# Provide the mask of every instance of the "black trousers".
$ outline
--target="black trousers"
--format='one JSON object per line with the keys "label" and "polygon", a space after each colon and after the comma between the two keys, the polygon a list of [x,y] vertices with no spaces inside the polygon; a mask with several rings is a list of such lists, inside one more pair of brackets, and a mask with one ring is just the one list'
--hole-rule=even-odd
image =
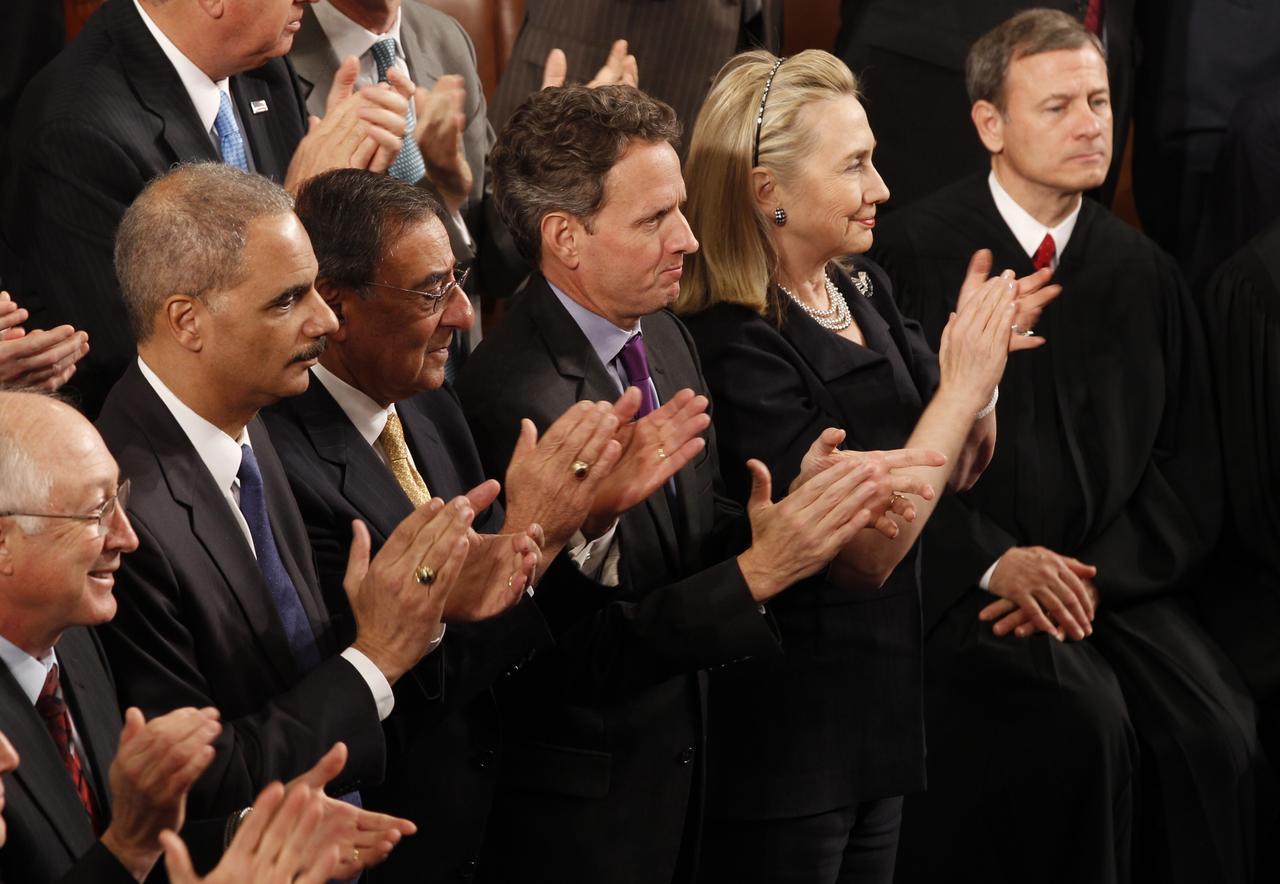
{"label": "black trousers", "polygon": [[705,820],[698,880],[699,884],[890,884],[893,880],[903,799],[898,797],[863,802],[808,817],[774,820]]}

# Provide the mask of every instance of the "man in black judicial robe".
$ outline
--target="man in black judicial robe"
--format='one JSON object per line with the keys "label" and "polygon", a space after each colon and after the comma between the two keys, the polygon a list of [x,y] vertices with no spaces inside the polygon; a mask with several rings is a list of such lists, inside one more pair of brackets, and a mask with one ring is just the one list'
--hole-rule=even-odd
{"label": "man in black judicial robe", "polygon": [[[1096,45],[1081,28],[1077,47],[1019,56],[989,67],[1000,79],[975,90],[972,117],[992,160],[992,175],[965,180],[895,215],[878,235],[873,255],[890,272],[903,312],[918,319],[936,344],[969,258],[980,247],[994,250],[995,266],[1022,274],[1055,261],[1063,294],[1039,321],[1048,346],[1009,363],[998,404],[1002,432],[994,460],[978,486],[939,505],[925,546],[926,706],[931,750],[930,792],[905,813],[903,861],[964,829],[978,855],[991,851],[991,834],[1014,846],[1059,818],[1070,758],[1035,742],[1036,697],[1022,688],[1031,673],[1056,665],[1056,648],[1025,619],[1037,596],[1083,593],[1099,603],[1089,640],[1120,684],[1141,753],[1134,797],[1134,881],[1252,881],[1255,783],[1260,760],[1252,702],[1226,657],[1191,616],[1183,597],[1206,578],[1201,569],[1219,528],[1221,473],[1204,345],[1196,313],[1172,258],[1081,194],[1105,177],[1111,144],[1106,68]],[[1040,854],[1035,869],[1010,869],[1015,880],[1053,880],[1059,860]],[[1008,23],[974,44],[971,61],[1008,43]],[[1034,575],[1044,561],[1061,567],[1052,581]],[[1080,27],[1047,12],[1043,27]],[[1058,625],[1059,638],[1082,640],[1085,634]],[[983,744],[978,736],[989,730],[998,742]]]}

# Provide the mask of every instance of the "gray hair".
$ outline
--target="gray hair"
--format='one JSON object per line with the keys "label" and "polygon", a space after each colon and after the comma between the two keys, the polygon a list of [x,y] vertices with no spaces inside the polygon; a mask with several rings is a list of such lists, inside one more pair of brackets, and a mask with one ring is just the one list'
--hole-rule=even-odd
{"label": "gray hair", "polygon": [[149,183],[126,212],[117,231],[115,243],[115,269],[134,334],[140,343],[151,335],[155,315],[170,295],[180,293],[204,300],[208,294],[234,287],[244,279],[243,255],[249,225],[259,218],[291,213],[294,202],[287,192],[266,178],[220,163],[183,164]]}
{"label": "gray hair", "polygon": [[1017,59],[1053,51],[1072,50],[1091,45],[1096,49],[1105,61],[1106,53],[1102,42],[1077,19],[1060,10],[1034,8],[1023,11],[1005,21],[978,39],[970,49],[966,62],[966,86],[970,102],[987,101],[1004,113],[1004,86],[1010,64]]}
{"label": "gray hair", "polygon": [[[22,410],[30,408],[30,397],[54,398],[38,393],[7,390],[0,393],[0,512],[21,511],[29,512],[42,510],[49,505],[54,479],[52,472],[29,453],[32,443],[28,420],[23,419]],[[23,533],[32,534],[40,530],[42,519],[28,516],[13,516]]]}

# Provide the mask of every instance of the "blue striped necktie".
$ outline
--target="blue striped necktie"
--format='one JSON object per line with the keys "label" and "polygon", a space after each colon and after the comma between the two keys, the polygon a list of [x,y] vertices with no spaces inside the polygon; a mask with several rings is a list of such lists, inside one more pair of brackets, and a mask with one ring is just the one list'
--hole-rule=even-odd
{"label": "blue striped necktie", "polygon": [[219,151],[223,162],[245,171],[249,170],[244,140],[237,124],[231,100],[227,92],[219,90],[220,101],[218,113],[213,126],[218,137]]}

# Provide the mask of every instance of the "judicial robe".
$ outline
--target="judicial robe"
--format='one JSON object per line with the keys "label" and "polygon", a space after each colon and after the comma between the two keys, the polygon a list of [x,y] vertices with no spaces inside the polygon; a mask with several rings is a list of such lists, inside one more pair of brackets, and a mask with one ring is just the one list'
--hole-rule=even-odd
{"label": "judicial robe", "polygon": [[1224,530],[1213,569],[1225,579],[1204,582],[1196,597],[1203,621],[1241,670],[1260,707],[1260,734],[1273,762],[1280,753],[1280,587],[1280,504],[1274,495],[1280,483],[1280,458],[1273,440],[1280,439],[1280,313],[1280,226],[1279,222],[1252,240],[1219,270],[1198,298],[1207,338],[1214,393],[1218,405],[1223,447],[1226,453]]}
{"label": "judicial robe", "polygon": [[[938,672],[936,664],[976,633],[990,633],[975,617],[984,600],[974,587],[987,567],[1012,546],[1041,545],[1096,566],[1100,605],[1091,640],[1121,685],[1126,712],[1138,736],[1141,777],[1136,783],[1133,873],[1135,881],[1250,881],[1254,842],[1254,796],[1260,761],[1253,703],[1229,661],[1190,614],[1184,598],[1204,577],[1203,564],[1219,532],[1221,472],[1205,351],[1199,320],[1173,260],[1138,232],[1086,199],[1056,272],[1065,292],[1043,314],[1037,327],[1049,345],[1011,358],[1002,382],[998,413],[1001,437],[992,463],[975,489],[942,502],[926,532],[924,582],[926,626],[926,710],[951,716],[930,738],[965,729],[964,691],[991,691],[992,684],[974,684],[954,668]],[[998,213],[984,175],[964,180],[888,219],[879,229],[873,256],[888,270],[904,314],[918,319],[936,346],[969,261],[977,248],[992,248],[996,268],[1031,274],[1030,260]],[[970,812],[983,821],[999,819],[1016,829],[1040,826],[1060,801],[1059,755],[1042,749],[1034,766],[1044,780],[1023,776],[1025,793],[1012,820],[1007,808],[983,807],[982,795],[968,796]],[[989,758],[951,758],[952,764],[991,765]],[[992,766],[989,778],[1010,777],[1010,766]],[[930,762],[931,785],[946,780]],[[996,645],[1015,650],[1020,640],[1008,637]]]}

